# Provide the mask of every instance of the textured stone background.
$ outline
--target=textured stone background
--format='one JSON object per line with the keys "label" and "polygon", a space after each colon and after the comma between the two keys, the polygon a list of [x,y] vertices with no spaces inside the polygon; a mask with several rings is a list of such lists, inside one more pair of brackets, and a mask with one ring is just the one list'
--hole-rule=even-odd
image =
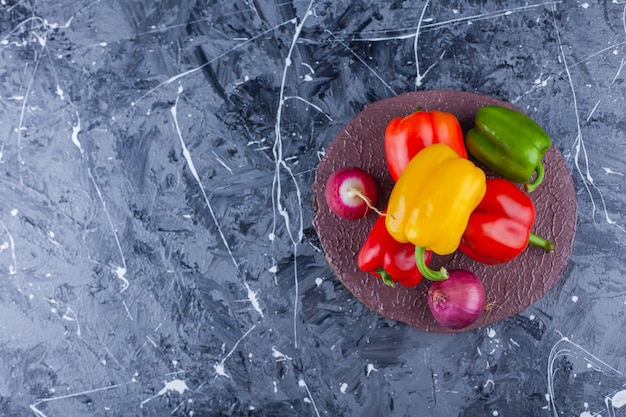
{"label": "textured stone background", "polygon": [[[0,0],[0,407],[4,416],[70,417],[79,416],[561,416],[626,415],[626,348],[623,335],[626,307],[625,153],[626,141],[626,4],[622,1],[267,1],[150,1]],[[571,170],[578,198],[578,231],[570,264],[548,295],[521,314],[485,329],[454,335],[432,335],[378,316],[355,299],[330,272],[312,226],[312,185],[317,164],[331,140],[368,102],[420,89],[453,89],[488,94],[524,109],[549,131]]]}

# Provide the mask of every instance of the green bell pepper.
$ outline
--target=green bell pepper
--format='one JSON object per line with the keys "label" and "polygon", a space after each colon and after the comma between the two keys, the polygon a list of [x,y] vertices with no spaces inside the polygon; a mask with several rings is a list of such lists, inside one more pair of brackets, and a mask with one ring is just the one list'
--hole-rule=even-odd
{"label": "green bell pepper", "polygon": [[[545,175],[542,159],[552,144],[551,138],[537,123],[522,113],[500,106],[486,106],[479,109],[475,118],[475,127],[468,131],[465,138],[467,150],[474,157],[497,174],[511,181],[524,184],[528,192],[533,191],[542,181]],[[533,174],[537,174],[532,181]]]}

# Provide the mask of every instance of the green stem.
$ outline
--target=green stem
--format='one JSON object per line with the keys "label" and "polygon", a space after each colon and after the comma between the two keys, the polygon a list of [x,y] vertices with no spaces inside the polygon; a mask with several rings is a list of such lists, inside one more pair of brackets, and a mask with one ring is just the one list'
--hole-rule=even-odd
{"label": "green stem", "polygon": [[423,247],[416,246],[415,251],[416,264],[420,272],[423,276],[425,278],[432,281],[442,281],[448,279],[448,273],[446,269],[442,266],[438,272],[428,267],[425,262],[425,253],[426,249]]}
{"label": "green stem", "polygon": [[544,238],[533,233],[530,234],[529,243],[530,245],[538,247],[544,250],[545,252],[550,253],[554,253],[555,249],[554,248],[554,244]]}
{"label": "green stem", "polygon": [[530,193],[531,192],[535,190],[540,184],[543,180],[545,176],[545,171],[543,166],[541,162],[539,162],[539,163],[535,169],[536,174],[536,178],[532,182],[525,185],[526,191]]}
{"label": "green stem", "polygon": [[392,276],[383,268],[381,268],[375,271],[380,275],[380,276],[384,284],[391,287],[395,287],[395,283]]}

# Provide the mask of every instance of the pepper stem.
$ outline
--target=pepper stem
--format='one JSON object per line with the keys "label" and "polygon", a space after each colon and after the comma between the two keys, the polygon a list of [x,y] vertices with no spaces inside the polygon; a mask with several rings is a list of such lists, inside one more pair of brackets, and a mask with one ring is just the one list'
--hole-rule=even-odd
{"label": "pepper stem", "polygon": [[416,264],[418,269],[423,276],[425,278],[432,281],[442,281],[448,279],[449,275],[447,270],[442,266],[438,272],[428,267],[425,262],[425,247],[416,246],[415,251]]}
{"label": "pepper stem", "polygon": [[526,191],[530,193],[531,192],[535,190],[540,184],[543,180],[545,176],[545,171],[541,161],[540,161],[536,167],[535,170],[536,174],[536,178],[530,183],[525,184]]}
{"label": "pepper stem", "polygon": [[395,283],[392,276],[383,268],[377,270],[376,271],[380,276],[384,284],[391,287],[395,287]]}
{"label": "pepper stem", "polygon": [[542,249],[547,253],[554,253],[555,249],[554,248],[554,244],[544,238],[533,233],[530,233],[529,242],[529,244],[538,247]]}

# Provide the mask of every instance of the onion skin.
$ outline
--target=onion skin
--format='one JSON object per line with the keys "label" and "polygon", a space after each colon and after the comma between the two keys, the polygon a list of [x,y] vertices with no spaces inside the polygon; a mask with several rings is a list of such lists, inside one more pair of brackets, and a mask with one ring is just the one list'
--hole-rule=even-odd
{"label": "onion skin", "polygon": [[467,327],[475,322],[480,316],[485,308],[485,291],[482,282],[476,275],[469,271],[457,269],[449,271],[449,279],[441,281],[433,281],[428,291],[428,306],[437,322],[448,329],[456,330],[460,330]]}

